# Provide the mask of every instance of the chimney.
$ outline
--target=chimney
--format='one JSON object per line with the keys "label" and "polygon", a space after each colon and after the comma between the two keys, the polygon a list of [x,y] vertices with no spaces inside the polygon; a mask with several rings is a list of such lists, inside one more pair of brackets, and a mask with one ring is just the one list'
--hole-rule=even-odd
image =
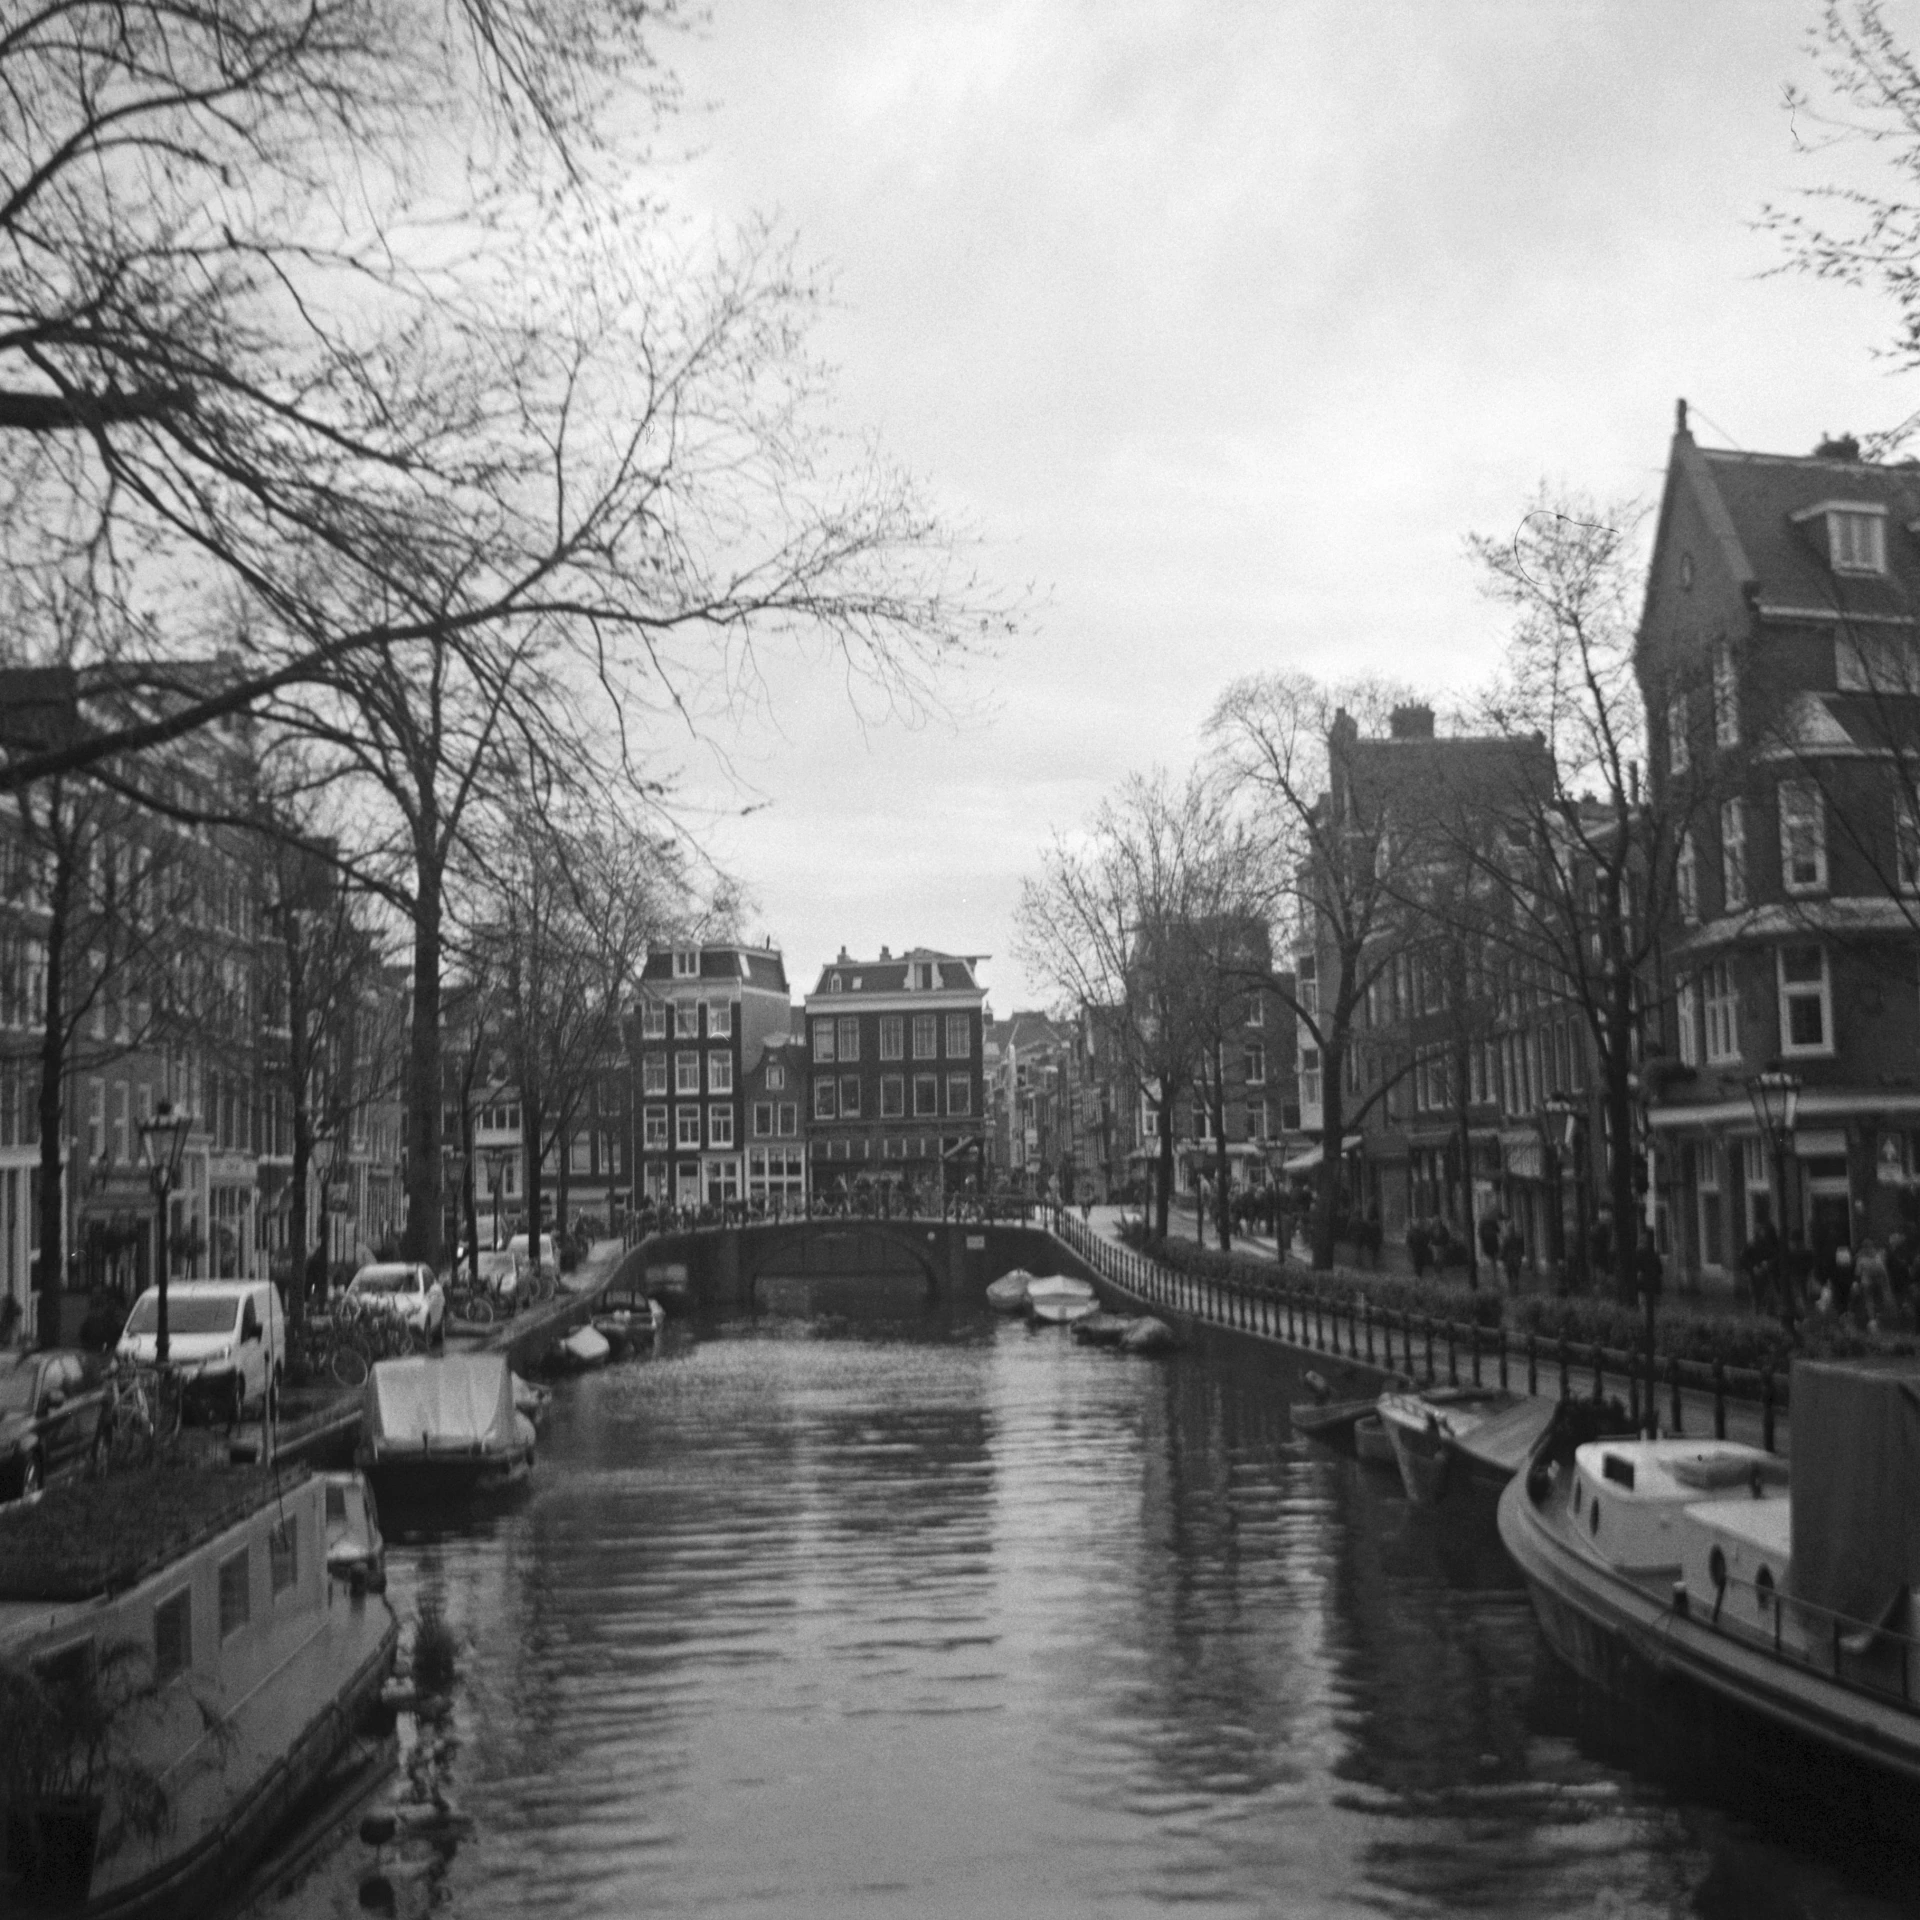
{"label": "chimney", "polygon": [[888,946],[883,944],[879,952],[879,959],[884,962],[890,961],[892,957]]}
{"label": "chimney", "polygon": [[1390,736],[1397,740],[1433,739],[1434,735],[1434,715],[1431,707],[1424,705],[1405,705],[1392,709],[1389,719]]}
{"label": "chimney", "polygon": [[1824,437],[1813,452],[1815,458],[1857,463],[1861,461],[1860,443],[1855,435],[1847,434]]}
{"label": "chimney", "polygon": [[843,945],[838,954],[836,964],[850,964],[850,956],[848,951],[844,945]]}

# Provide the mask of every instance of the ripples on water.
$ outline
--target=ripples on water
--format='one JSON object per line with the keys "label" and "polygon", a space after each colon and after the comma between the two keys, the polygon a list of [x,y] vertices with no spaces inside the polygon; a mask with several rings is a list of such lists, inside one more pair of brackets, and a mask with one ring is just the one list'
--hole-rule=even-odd
{"label": "ripples on water", "polygon": [[531,1494],[477,1523],[402,1529],[392,1554],[396,1607],[437,1599],[467,1642],[450,1785],[477,1825],[452,1862],[442,1894],[459,1915],[1122,1915],[1184,1909],[1211,1914],[1879,1914],[1893,1909],[1843,1876],[1587,1755],[1537,1646],[1529,1610],[1490,1524],[1410,1508],[1389,1480],[1289,1435],[1284,1406],[1298,1386],[1275,1360],[1231,1345],[1151,1363],[1077,1347],[1060,1331],[814,1287],[816,1317],[705,1327],[658,1362],[616,1369],[560,1388]]}

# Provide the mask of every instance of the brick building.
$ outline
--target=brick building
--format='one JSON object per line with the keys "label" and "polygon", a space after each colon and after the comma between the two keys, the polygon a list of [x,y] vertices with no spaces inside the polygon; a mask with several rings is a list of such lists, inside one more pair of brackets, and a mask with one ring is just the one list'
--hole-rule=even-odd
{"label": "brick building", "polygon": [[977,959],[914,948],[895,958],[885,947],[877,960],[855,961],[842,949],[805,1000],[808,1062],[807,1125],[811,1190],[823,1200],[865,1184],[910,1189],[922,1202],[982,1178],[987,1126],[983,1057],[985,994],[974,976]]}

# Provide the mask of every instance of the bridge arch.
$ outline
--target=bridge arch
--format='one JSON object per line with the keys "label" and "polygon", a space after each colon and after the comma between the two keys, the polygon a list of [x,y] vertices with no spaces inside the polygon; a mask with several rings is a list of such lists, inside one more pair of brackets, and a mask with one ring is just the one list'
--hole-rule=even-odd
{"label": "bridge arch", "polygon": [[836,1218],[798,1221],[740,1228],[740,1278],[746,1295],[754,1297],[763,1278],[891,1276],[912,1272],[922,1279],[930,1296],[939,1290],[945,1266],[937,1236],[908,1222]]}

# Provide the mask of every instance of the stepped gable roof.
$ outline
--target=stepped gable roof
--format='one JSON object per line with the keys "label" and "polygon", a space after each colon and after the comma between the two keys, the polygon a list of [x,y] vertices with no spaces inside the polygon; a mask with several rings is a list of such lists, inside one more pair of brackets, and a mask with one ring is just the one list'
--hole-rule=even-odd
{"label": "stepped gable roof", "polygon": [[[1732,575],[1763,607],[1911,618],[1920,602],[1920,466],[1904,463],[1889,465],[1822,454],[1798,456],[1701,448],[1684,432],[1675,436],[1674,463],[1692,488]],[[1838,572],[1829,563],[1817,509],[1827,504],[1879,506],[1886,510],[1886,574]]]}

